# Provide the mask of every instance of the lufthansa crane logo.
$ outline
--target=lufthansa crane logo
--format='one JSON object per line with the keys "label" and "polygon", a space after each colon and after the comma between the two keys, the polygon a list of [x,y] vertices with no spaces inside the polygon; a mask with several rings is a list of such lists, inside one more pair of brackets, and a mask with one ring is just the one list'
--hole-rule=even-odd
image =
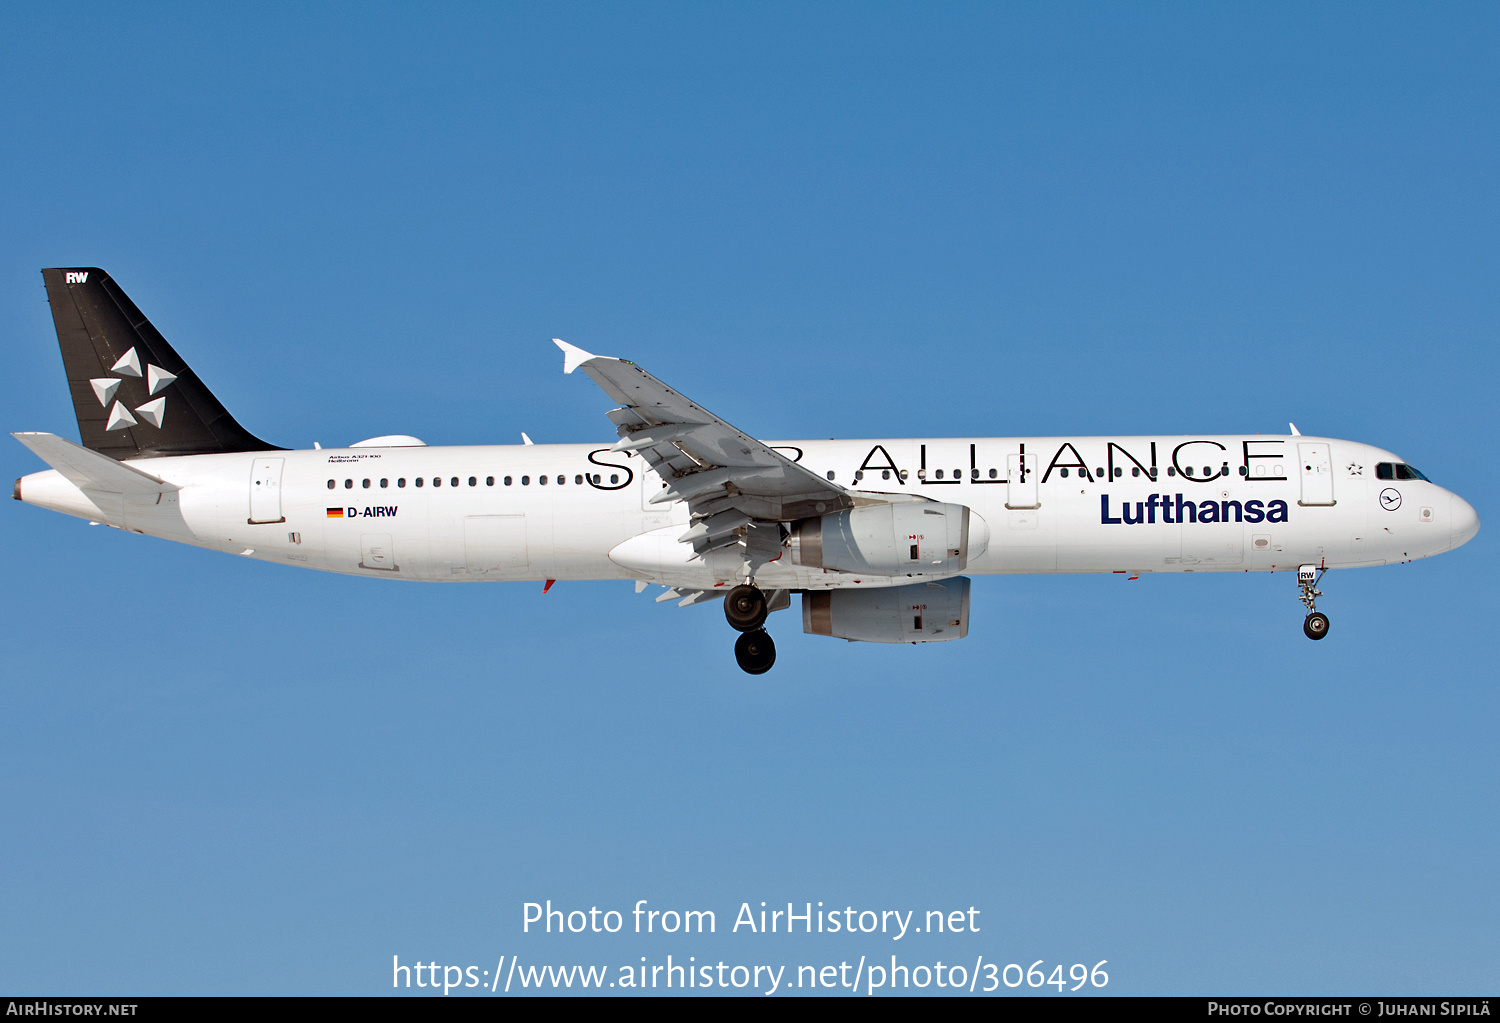
{"label": "lufthansa crane logo", "polygon": [[1379,495],[1379,500],[1382,507],[1388,511],[1394,511],[1398,509],[1402,502],[1402,496],[1399,491],[1393,488],[1384,488]]}

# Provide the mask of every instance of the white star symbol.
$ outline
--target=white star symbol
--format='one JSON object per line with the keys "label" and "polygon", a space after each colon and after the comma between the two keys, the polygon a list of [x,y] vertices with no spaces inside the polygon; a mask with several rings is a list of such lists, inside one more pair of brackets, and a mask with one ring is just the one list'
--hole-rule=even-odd
{"label": "white star symbol", "polygon": [[[106,432],[122,430],[142,423],[161,429],[164,420],[166,400],[164,395],[148,401],[134,409],[139,418],[131,415],[121,402],[115,401],[106,422]],[[155,395],[177,379],[177,375],[148,362],[143,375],[140,359],[134,346],[112,365],[110,371],[121,377],[145,378],[148,389],[148,397]],[[90,383],[101,404],[108,408],[123,381],[113,378],[91,378]]]}

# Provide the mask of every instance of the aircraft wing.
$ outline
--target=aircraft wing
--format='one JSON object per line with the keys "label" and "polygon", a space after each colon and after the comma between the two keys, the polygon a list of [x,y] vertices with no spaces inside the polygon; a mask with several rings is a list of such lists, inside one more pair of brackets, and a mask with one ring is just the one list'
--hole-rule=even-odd
{"label": "aircraft wing", "polygon": [[[758,547],[779,551],[781,539],[777,523],[829,513],[869,502],[795,462],[704,409],[630,361],[594,355],[558,339],[553,340],[564,353],[566,374],[580,368],[621,406],[608,414],[621,438],[612,450],[639,453],[667,485],[649,499],[653,504],[687,501],[695,523],[681,541],[692,542],[699,553],[744,541],[748,555],[754,560]],[[748,526],[743,541],[736,531]],[[774,549],[769,546],[774,531]]]}

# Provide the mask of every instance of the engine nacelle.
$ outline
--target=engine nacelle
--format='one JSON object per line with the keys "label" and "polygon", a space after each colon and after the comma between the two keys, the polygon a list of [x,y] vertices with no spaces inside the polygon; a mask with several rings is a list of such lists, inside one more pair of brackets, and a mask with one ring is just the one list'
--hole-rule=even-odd
{"label": "engine nacelle", "polygon": [[791,536],[792,563],[804,566],[877,575],[947,575],[965,570],[971,556],[978,557],[987,547],[988,531],[983,519],[965,506],[954,504],[911,502],[867,506],[799,521],[793,525]]}
{"label": "engine nacelle", "polygon": [[890,643],[916,643],[955,640],[966,636],[968,628],[970,581],[966,576],[938,581],[868,589],[845,589],[804,592],[802,602],[805,633],[860,641]]}

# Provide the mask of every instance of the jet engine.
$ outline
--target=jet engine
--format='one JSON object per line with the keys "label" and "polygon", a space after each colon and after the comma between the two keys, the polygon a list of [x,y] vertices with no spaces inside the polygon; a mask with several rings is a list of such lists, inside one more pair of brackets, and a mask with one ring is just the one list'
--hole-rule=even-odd
{"label": "jet engine", "polygon": [[802,600],[804,632],[856,641],[891,643],[916,643],[955,640],[966,636],[968,628],[970,581],[966,576],[894,587],[804,592]]}
{"label": "jet engine", "polygon": [[810,567],[877,575],[948,575],[965,570],[971,556],[981,556],[988,544],[988,530],[982,518],[964,505],[918,502],[866,506],[794,522],[790,540],[792,563]]}

